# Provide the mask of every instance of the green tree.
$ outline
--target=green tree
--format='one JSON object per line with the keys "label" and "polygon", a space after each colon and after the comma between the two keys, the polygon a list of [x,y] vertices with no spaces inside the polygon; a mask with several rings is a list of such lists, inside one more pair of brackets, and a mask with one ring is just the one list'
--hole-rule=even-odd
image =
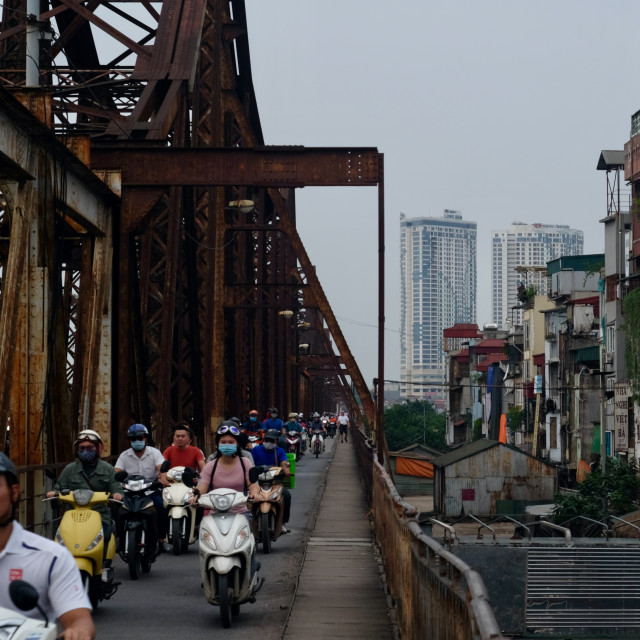
{"label": "green tree", "polygon": [[578,487],[576,493],[568,495],[556,494],[554,501],[553,521],[560,524],[576,516],[583,516],[601,521],[609,515],[619,516],[637,509],[637,502],[640,495],[640,479],[637,474],[638,468],[636,461],[632,458],[628,463],[622,462],[614,458],[607,458],[606,472],[603,474],[598,468],[585,476],[584,480]]}
{"label": "green tree", "polygon": [[507,427],[510,432],[513,433],[517,431],[522,427],[524,416],[524,409],[520,406],[515,405],[509,408],[507,412]]}
{"label": "green tree", "polygon": [[640,289],[635,289],[626,296],[623,303],[623,307],[625,338],[625,359],[627,371],[627,377],[631,386],[633,397],[635,401],[640,400]]}
{"label": "green tree", "polygon": [[394,405],[385,410],[384,419],[384,426],[388,448],[393,451],[407,447],[414,443],[423,443],[427,446],[439,449],[446,449],[445,439],[446,421],[444,415],[437,413],[432,403],[418,400]]}

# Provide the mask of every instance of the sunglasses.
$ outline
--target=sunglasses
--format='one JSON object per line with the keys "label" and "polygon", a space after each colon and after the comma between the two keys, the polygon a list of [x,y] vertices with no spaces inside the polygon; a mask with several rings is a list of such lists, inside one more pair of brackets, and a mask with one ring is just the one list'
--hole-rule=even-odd
{"label": "sunglasses", "polygon": [[137,436],[133,437],[129,437],[129,441],[131,442],[138,441],[144,441],[145,437],[146,436]]}
{"label": "sunglasses", "polygon": [[237,436],[240,434],[240,430],[237,427],[224,425],[219,428],[217,432],[220,435],[227,434],[225,433],[230,433]]}

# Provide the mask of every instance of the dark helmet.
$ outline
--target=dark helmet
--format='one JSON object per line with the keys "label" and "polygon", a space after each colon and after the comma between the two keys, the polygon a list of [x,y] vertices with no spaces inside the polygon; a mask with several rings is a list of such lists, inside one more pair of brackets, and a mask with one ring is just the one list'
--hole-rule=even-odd
{"label": "dark helmet", "polygon": [[276,409],[275,407],[270,409],[271,414],[277,413],[275,414],[278,414],[279,413],[277,407]]}
{"label": "dark helmet", "polygon": [[0,474],[4,474],[7,480],[7,485],[13,485],[18,483],[18,479],[17,474],[15,467],[11,461],[6,454],[0,452]]}
{"label": "dark helmet", "polygon": [[233,417],[229,420],[235,423],[239,426],[241,423],[240,419],[237,417]]}
{"label": "dark helmet", "polygon": [[265,440],[267,438],[273,439],[277,441],[278,440],[280,435],[276,429],[269,429],[265,432],[264,436]]}
{"label": "dark helmet", "polygon": [[130,426],[127,432],[127,437],[130,438],[132,437],[147,436],[149,435],[147,428],[143,424],[137,423]]}

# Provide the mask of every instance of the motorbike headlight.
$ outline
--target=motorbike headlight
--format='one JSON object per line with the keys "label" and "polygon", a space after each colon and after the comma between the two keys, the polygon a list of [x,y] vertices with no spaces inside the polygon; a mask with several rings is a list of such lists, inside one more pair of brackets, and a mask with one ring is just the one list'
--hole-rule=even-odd
{"label": "motorbike headlight", "polygon": [[205,527],[201,527],[200,534],[200,540],[208,546],[213,550],[216,551],[217,549],[213,536],[210,531],[208,531]]}
{"label": "motorbike headlight", "polygon": [[190,502],[191,497],[192,499],[193,494],[191,490],[189,490],[183,495],[182,500],[182,504],[187,506]]}
{"label": "motorbike headlight", "polygon": [[171,503],[172,500],[171,491],[169,487],[165,487],[162,492],[162,497],[164,502],[167,503]]}
{"label": "motorbike headlight", "polygon": [[74,500],[78,506],[85,506],[89,504],[93,495],[93,491],[86,489],[78,489],[73,491],[73,496]]}
{"label": "motorbike headlight", "polygon": [[86,551],[90,551],[93,549],[103,540],[104,536],[103,529],[100,529],[99,533],[98,533],[94,539],[87,548]]}
{"label": "motorbike headlight", "polygon": [[147,488],[147,482],[143,479],[137,479],[128,481],[124,484],[125,488],[129,490],[134,492],[143,490],[143,489]]}
{"label": "motorbike headlight", "polygon": [[230,494],[226,494],[224,495],[215,495],[212,500],[214,507],[217,511],[224,511],[228,510],[231,506],[233,502],[233,496]]}
{"label": "motorbike headlight", "polygon": [[55,536],[55,541],[62,545],[65,545],[65,543],[62,536],[59,529],[58,531],[57,529]]}
{"label": "motorbike headlight", "polygon": [[274,492],[270,494],[270,500],[275,501],[277,501],[279,497],[282,492],[283,487],[279,486]]}
{"label": "motorbike headlight", "polygon": [[234,547],[236,550],[242,545],[249,535],[249,529],[248,525],[244,525],[240,530],[236,536]]}

